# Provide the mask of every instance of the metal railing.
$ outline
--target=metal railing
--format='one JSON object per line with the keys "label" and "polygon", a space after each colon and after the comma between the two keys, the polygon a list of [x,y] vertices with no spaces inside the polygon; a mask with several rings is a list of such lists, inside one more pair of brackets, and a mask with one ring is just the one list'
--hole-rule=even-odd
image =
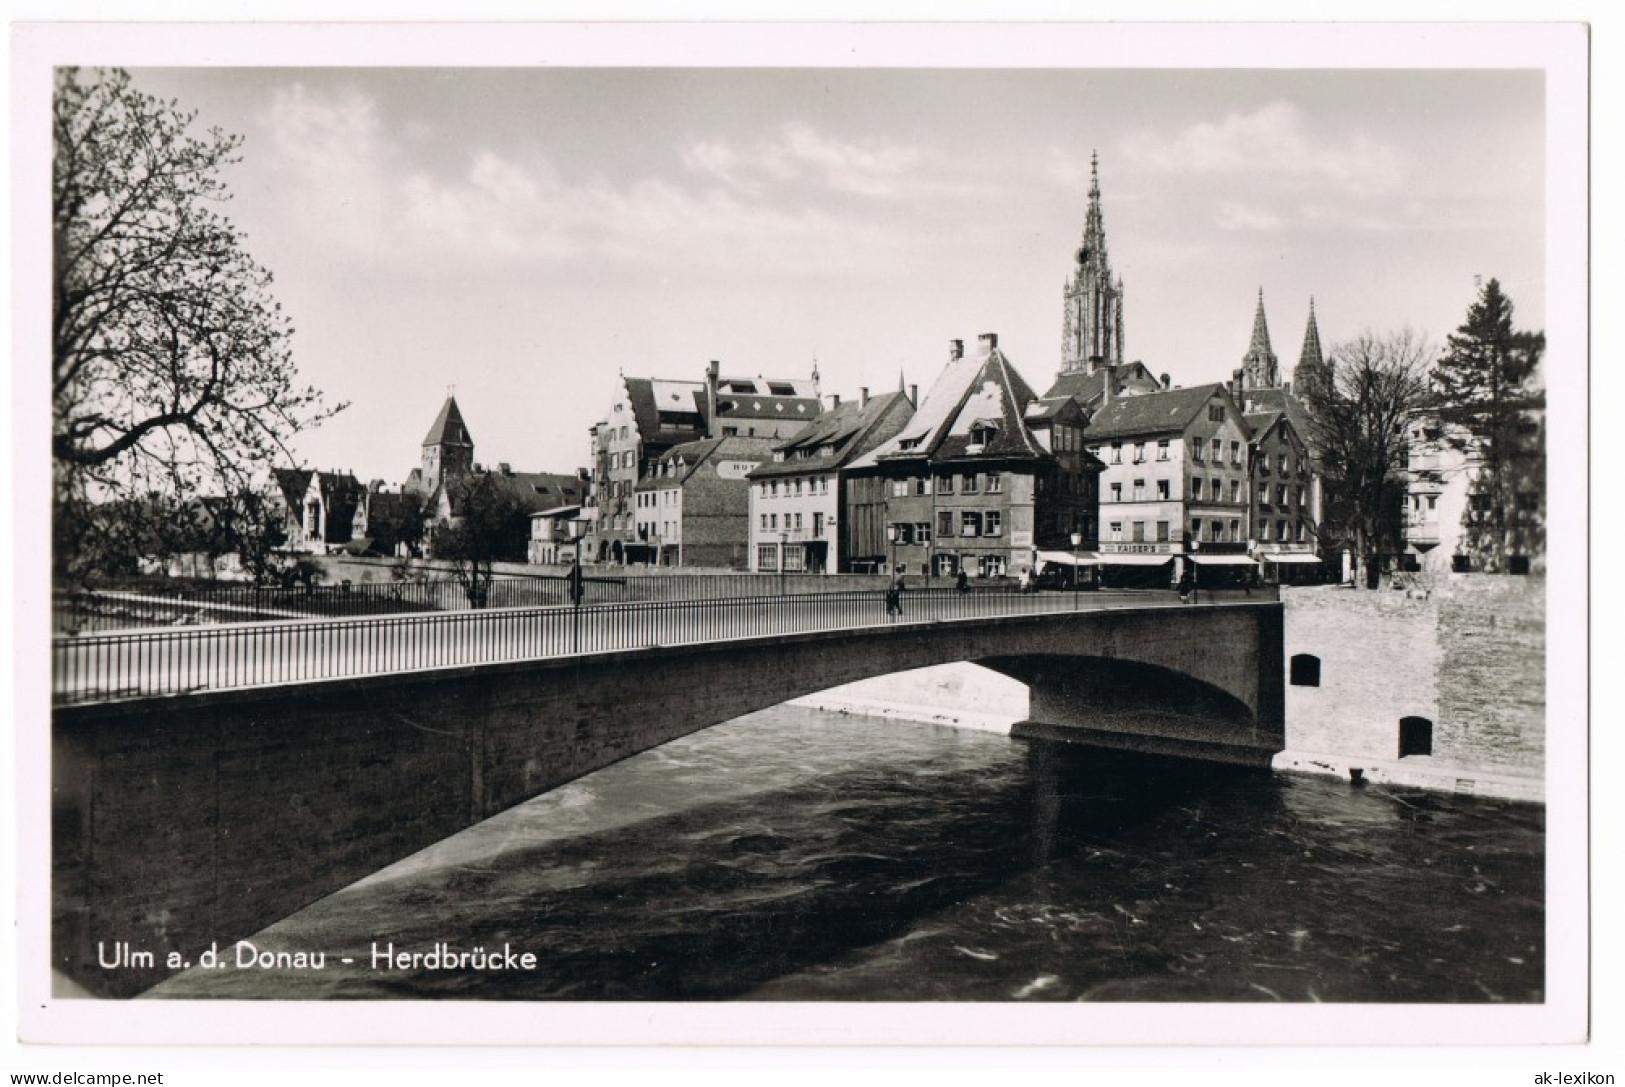
{"label": "metal railing", "polygon": [[[495,609],[438,614],[221,626],[57,637],[53,642],[53,698],[59,705],[100,702],[313,681],[815,632],[1126,607],[1182,606],[1173,592],[1020,592],[998,589],[961,592],[947,588],[904,592],[899,615],[889,613],[885,592],[876,591],[550,608]],[[1202,594],[1208,604],[1269,600],[1273,593],[1257,590]]]}

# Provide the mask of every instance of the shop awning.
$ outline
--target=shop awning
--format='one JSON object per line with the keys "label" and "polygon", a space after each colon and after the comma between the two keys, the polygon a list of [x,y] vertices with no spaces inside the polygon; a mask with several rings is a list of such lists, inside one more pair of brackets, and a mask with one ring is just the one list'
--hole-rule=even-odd
{"label": "shop awning", "polygon": [[1265,553],[1258,556],[1259,560],[1279,564],[1319,564],[1323,561],[1317,554],[1301,553]]}
{"label": "shop awning", "polygon": [[1251,566],[1256,565],[1255,560],[1245,555],[1207,555],[1193,554],[1188,556],[1194,562],[1204,565],[1227,566]]}
{"label": "shop awning", "polygon": [[1101,557],[1092,552],[1082,551],[1076,553],[1051,551],[1041,551],[1037,553],[1037,558],[1040,563],[1055,563],[1059,565],[1070,565],[1079,566],[1096,565],[1103,561]]}
{"label": "shop awning", "polygon": [[1172,561],[1175,556],[1168,554],[1101,553],[1100,563],[1104,565],[1128,565],[1157,566],[1164,565]]}

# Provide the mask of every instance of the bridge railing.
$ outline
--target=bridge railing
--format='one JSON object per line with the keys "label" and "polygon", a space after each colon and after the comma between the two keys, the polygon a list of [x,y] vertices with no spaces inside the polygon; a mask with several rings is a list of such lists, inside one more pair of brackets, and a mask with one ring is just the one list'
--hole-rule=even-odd
{"label": "bridge railing", "polygon": [[[53,640],[53,696],[58,704],[101,702],[561,657],[586,654],[890,625],[902,630],[923,623],[1135,606],[1183,606],[1172,592],[1024,593],[996,588],[962,592],[944,588],[903,593],[900,614],[890,613],[884,591],[873,591],[572,607],[506,609],[264,624],[242,624],[60,637]],[[1264,592],[1234,593],[1235,601],[1268,599]],[[1232,599],[1204,594],[1209,605]]]}

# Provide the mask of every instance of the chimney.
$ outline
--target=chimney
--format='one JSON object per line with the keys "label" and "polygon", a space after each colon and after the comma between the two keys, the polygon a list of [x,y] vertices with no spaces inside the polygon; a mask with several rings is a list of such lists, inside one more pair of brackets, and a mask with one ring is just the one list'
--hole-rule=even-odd
{"label": "chimney", "polygon": [[381,493],[384,487],[384,481],[381,479],[374,479],[369,481],[368,488],[369,493]]}
{"label": "chimney", "polygon": [[1161,386],[1164,391],[1171,389],[1171,375],[1166,372],[1160,375]]}
{"label": "chimney", "polygon": [[911,383],[908,387],[908,398],[911,406],[917,409],[918,405],[918,385]]}
{"label": "chimney", "polygon": [[712,360],[708,363],[706,382],[706,416],[705,425],[707,436],[711,436],[720,430],[717,424],[717,396],[720,367],[718,360]]}
{"label": "chimney", "polygon": [[509,462],[499,462],[498,469],[502,475],[507,476],[512,474],[511,466]]}
{"label": "chimney", "polygon": [[[1105,373],[1103,384],[1102,406],[1106,405],[1111,403],[1116,393],[1117,378],[1115,365],[1108,365],[1104,367]],[[1091,361],[1098,362],[1100,356],[1094,356]]]}
{"label": "chimney", "polygon": [[828,395],[829,407],[832,411],[840,406],[841,400],[840,395],[832,393]]}
{"label": "chimney", "polygon": [[983,333],[978,338],[978,349],[979,357],[986,357],[990,355],[993,350],[997,348],[998,338],[997,333]]}
{"label": "chimney", "polygon": [[963,358],[963,340],[959,339],[952,339],[950,342],[950,361],[956,361]]}
{"label": "chimney", "polygon": [[1229,387],[1233,399],[1240,399],[1243,386],[1243,370],[1237,369],[1233,371]]}
{"label": "chimney", "polygon": [[869,401],[869,391],[868,387],[860,387],[860,408],[866,408]]}

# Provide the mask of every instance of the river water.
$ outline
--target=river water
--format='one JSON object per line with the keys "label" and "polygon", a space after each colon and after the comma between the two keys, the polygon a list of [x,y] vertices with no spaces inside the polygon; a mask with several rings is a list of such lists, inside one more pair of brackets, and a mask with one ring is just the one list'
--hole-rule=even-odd
{"label": "river water", "polygon": [[[179,998],[434,998],[526,1000],[945,1000],[1539,1002],[1544,992],[1544,810],[1537,806],[1139,757],[988,733],[779,706],[647,752],[524,804],[322,900],[252,938],[258,951],[323,954],[322,967],[192,969],[151,994]],[[374,948],[427,952],[437,944],[535,954],[533,969],[402,969],[375,965]]]}

